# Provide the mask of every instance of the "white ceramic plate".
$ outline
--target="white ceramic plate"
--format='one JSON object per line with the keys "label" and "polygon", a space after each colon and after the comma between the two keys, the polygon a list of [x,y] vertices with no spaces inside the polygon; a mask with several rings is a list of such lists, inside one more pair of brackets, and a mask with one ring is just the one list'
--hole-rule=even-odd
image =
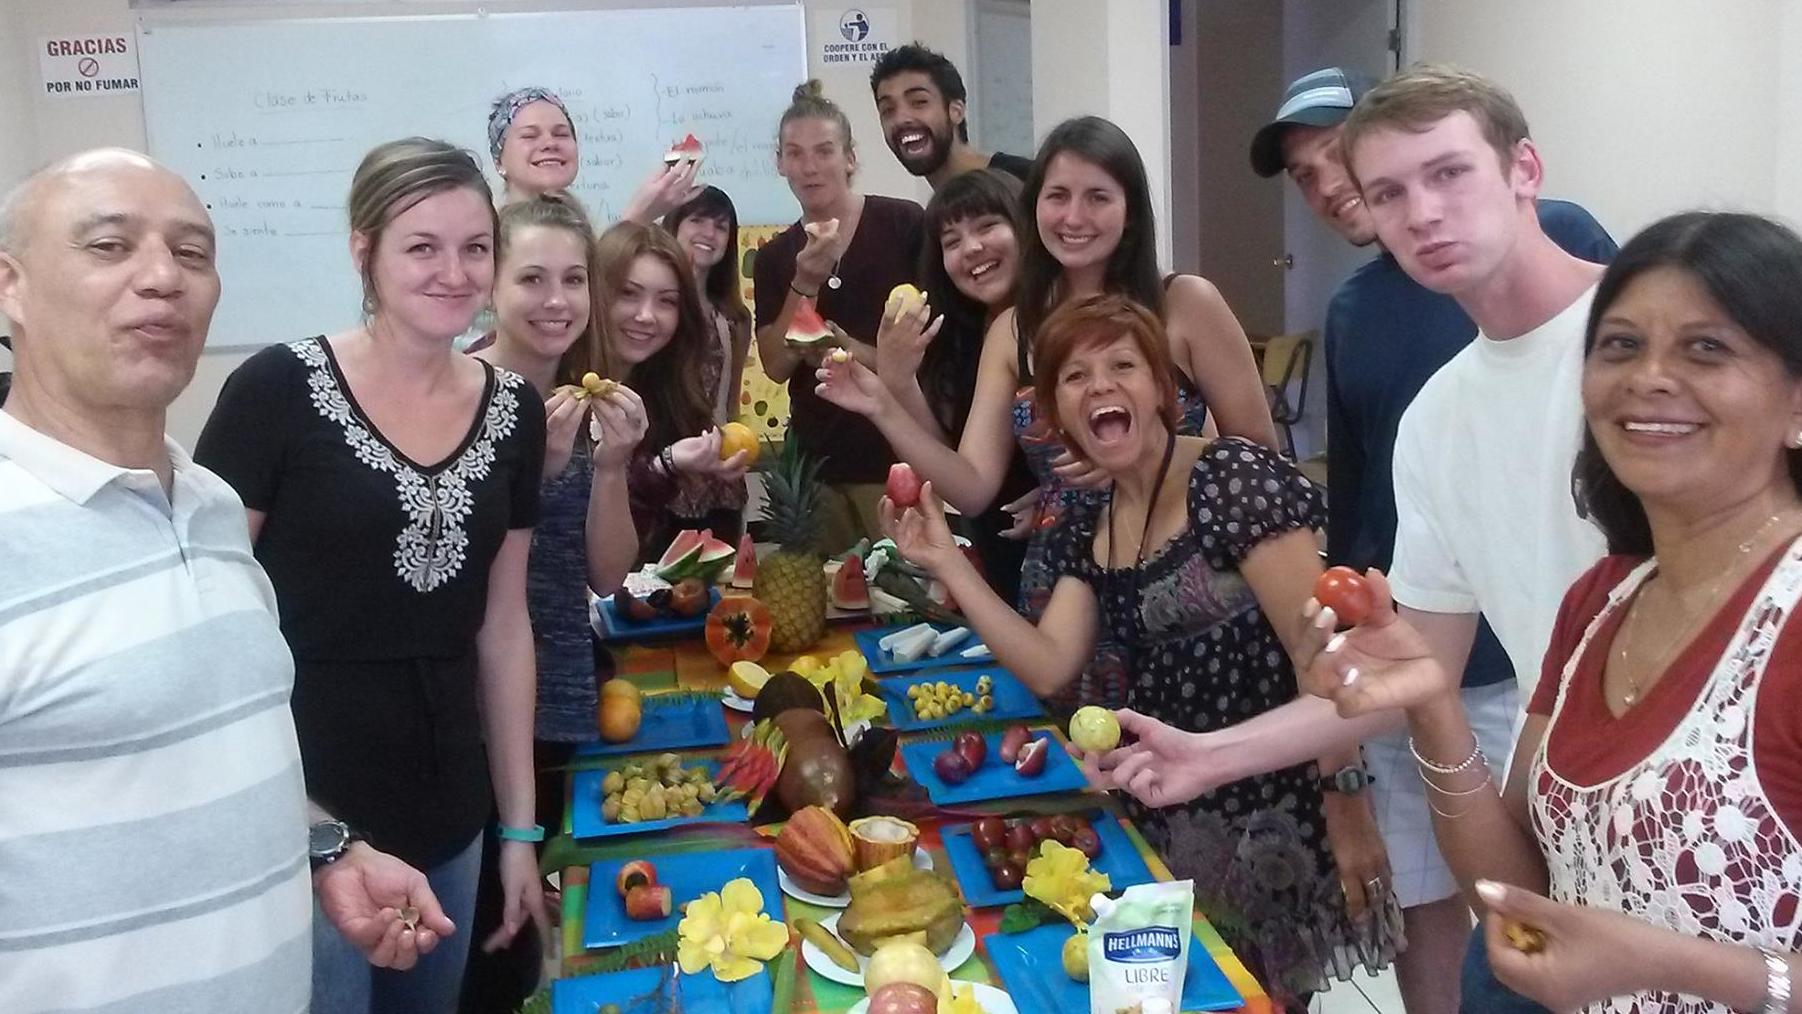
{"label": "white ceramic plate", "polygon": [[[985,1014],[1018,1014],[1017,1008],[1007,993],[998,987],[982,983],[960,983],[961,985],[974,986],[976,1001]],[[848,1009],[847,1014],[867,1014],[870,1001],[867,997]]]}
{"label": "white ceramic plate", "polygon": [[728,709],[744,713],[751,713],[754,708],[754,701],[742,697],[728,687],[722,697],[722,704]]}
{"label": "white ceramic plate", "polygon": [[[778,864],[778,881],[783,892],[796,899],[818,906],[843,909],[848,906],[850,899],[848,891],[832,896],[827,896],[808,891],[798,885]],[[913,857],[914,866],[918,869],[930,871],[934,868],[929,855],[923,848],[916,847]]]}
{"label": "white ceramic plate", "polygon": [[[862,971],[868,965],[869,957],[857,954],[860,971],[851,973],[836,964],[811,942],[803,939],[802,952],[805,961],[815,972],[832,981],[860,988],[864,985]],[[976,940],[974,932],[966,921],[947,952],[940,956],[941,964],[949,974],[973,956]],[[820,923],[824,928],[834,933],[842,913],[836,913]]]}

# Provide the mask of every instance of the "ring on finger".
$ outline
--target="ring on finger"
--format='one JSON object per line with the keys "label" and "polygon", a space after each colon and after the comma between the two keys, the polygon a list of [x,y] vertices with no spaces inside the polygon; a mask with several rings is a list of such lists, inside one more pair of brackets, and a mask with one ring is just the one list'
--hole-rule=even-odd
{"label": "ring on finger", "polygon": [[1383,894],[1386,890],[1386,885],[1384,879],[1380,877],[1373,877],[1366,881],[1364,885],[1370,894]]}

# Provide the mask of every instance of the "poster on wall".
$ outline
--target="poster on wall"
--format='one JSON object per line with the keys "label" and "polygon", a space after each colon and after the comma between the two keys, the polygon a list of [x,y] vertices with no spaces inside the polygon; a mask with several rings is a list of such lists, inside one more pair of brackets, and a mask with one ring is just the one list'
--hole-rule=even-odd
{"label": "poster on wall", "polygon": [[891,48],[899,44],[897,37],[898,16],[894,7],[817,5],[810,8],[809,38],[811,59],[821,64],[872,64]]}
{"label": "poster on wall", "polygon": [[[789,396],[786,384],[773,381],[764,373],[759,360],[756,345],[753,341],[747,360],[735,418],[751,428],[758,436],[780,441],[786,433],[789,414]],[[741,294],[746,306],[753,306],[753,266],[757,250],[789,226],[741,226],[739,232],[741,279]]]}
{"label": "poster on wall", "polygon": [[38,48],[43,95],[62,97],[90,97],[95,95],[134,93],[139,92],[139,66],[134,36],[127,34],[100,34],[96,35],[65,35],[40,37]]}

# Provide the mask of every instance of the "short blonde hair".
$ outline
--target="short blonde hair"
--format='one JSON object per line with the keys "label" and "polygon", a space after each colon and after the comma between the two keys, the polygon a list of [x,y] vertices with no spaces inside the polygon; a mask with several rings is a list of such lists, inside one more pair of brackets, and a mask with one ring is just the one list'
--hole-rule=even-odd
{"label": "short blonde hair", "polygon": [[1418,64],[1383,81],[1360,98],[1345,121],[1341,141],[1349,170],[1356,145],[1379,128],[1423,132],[1448,116],[1461,111],[1472,115],[1483,135],[1497,153],[1504,171],[1512,163],[1518,143],[1529,136],[1527,120],[1514,97],[1497,83],[1475,72],[1444,64]]}

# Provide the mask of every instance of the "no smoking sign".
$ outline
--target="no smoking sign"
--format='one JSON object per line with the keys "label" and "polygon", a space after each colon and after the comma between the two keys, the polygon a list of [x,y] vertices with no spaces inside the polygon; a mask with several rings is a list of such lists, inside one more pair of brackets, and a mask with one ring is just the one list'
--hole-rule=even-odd
{"label": "no smoking sign", "polygon": [[135,39],[127,35],[76,35],[44,37],[39,40],[39,55],[43,94],[62,97],[75,97],[134,92],[140,89]]}

